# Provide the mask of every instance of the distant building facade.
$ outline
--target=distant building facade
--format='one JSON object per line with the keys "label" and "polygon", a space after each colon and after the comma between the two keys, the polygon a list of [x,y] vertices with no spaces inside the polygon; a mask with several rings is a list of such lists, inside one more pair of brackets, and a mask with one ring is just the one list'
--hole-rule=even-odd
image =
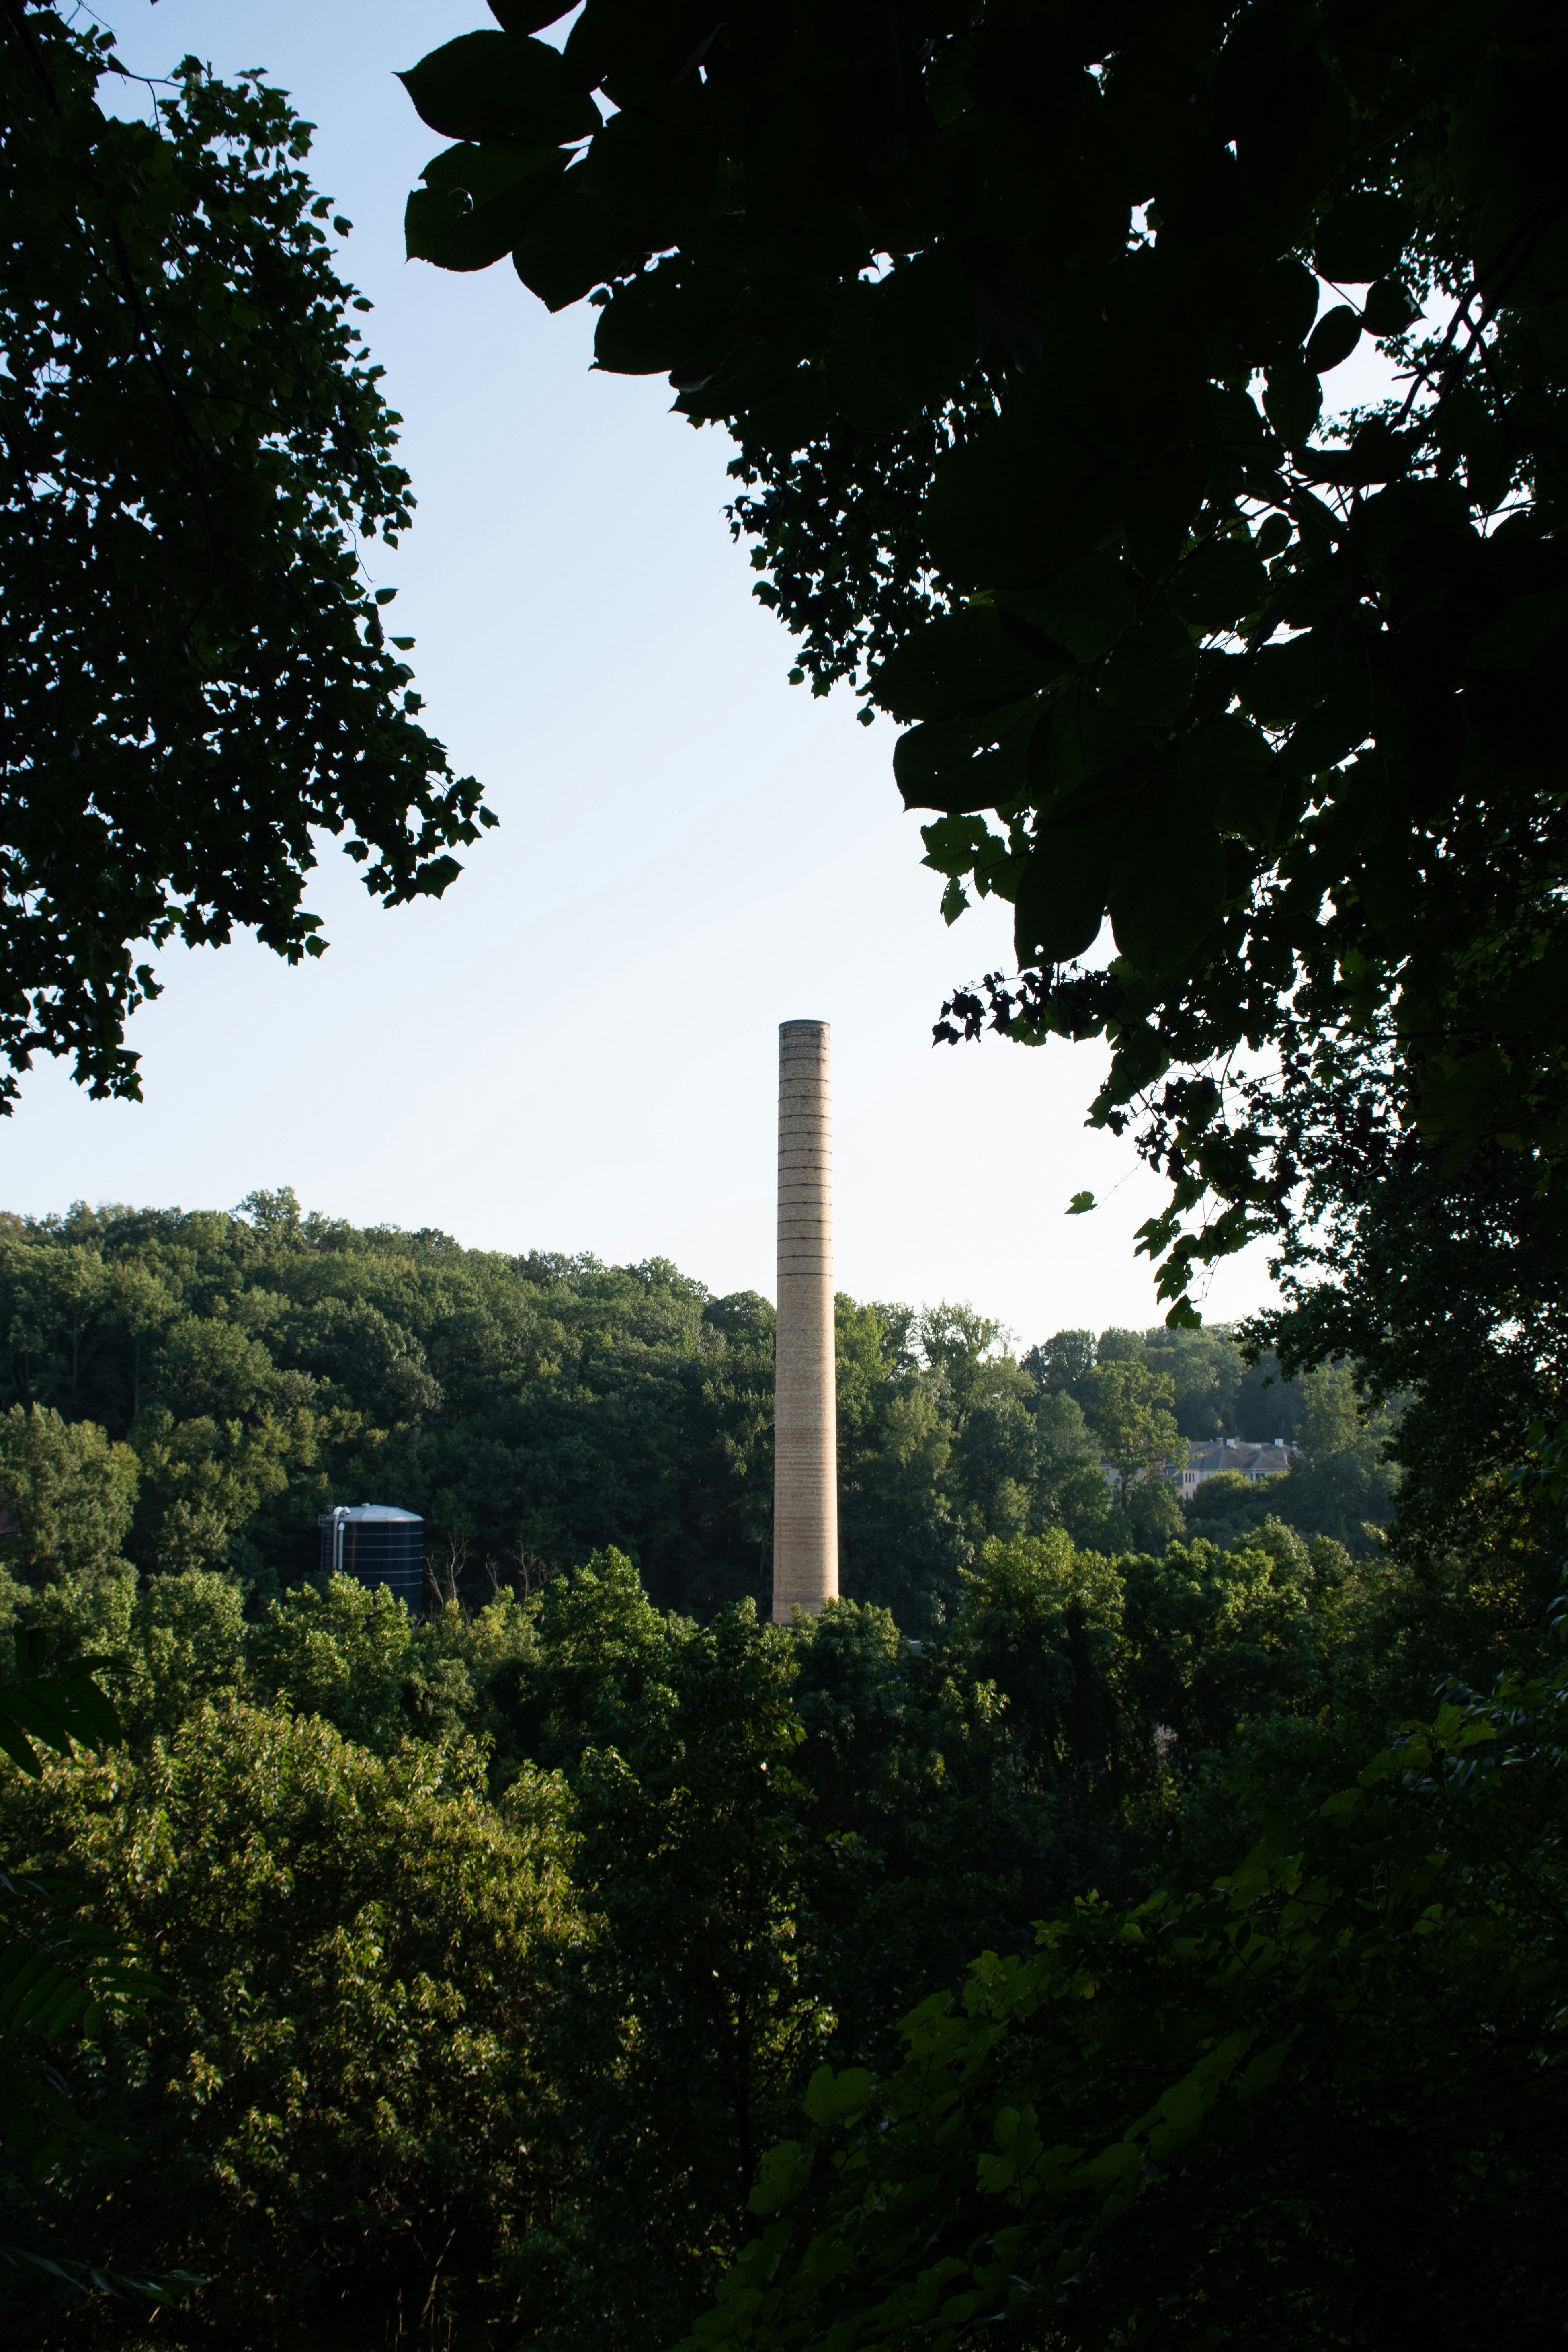
{"label": "distant building facade", "polygon": [[1284,1474],[1305,1459],[1303,1452],[1282,1438],[1263,1444],[1232,1438],[1207,1442],[1189,1441],[1185,1463],[1173,1458],[1165,1473],[1184,1500],[1189,1499],[1205,1479],[1225,1472],[1236,1472],[1250,1482]]}
{"label": "distant building facade", "polygon": [[[1163,1466],[1163,1475],[1176,1489],[1183,1501],[1189,1500],[1205,1479],[1225,1472],[1237,1472],[1250,1483],[1284,1473],[1306,1459],[1303,1450],[1280,1438],[1265,1444],[1227,1438],[1205,1442],[1188,1441],[1185,1461],[1173,1455]],[[1120,1490],[1120,1475],[1111,1464],[1102,1459],[1100,1469],[1112,1493]]]}

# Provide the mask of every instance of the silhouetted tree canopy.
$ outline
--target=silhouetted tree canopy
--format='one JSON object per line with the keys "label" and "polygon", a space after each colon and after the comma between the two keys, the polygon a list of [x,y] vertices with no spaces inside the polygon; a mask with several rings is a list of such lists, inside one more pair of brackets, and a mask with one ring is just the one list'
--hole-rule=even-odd
{"label": "silhouetted tree canopy", "polygon": [[361,542],[396,542],[412,520],[408,477],[393,458],[395,424],[359,334],[367,302],[333,272],[322,223],[331,209],[302,171],[311,128],[255,75],[227,85],[187,57],[143,122],[103,111],[98,89],[121,72],[108,32],[16,1],[0,29],[5,138],[0,184],[3,506],[4,811],[0,817],[0,1110],[36,1049],[68,1055],[94,1095],[137,1095],[136,1058],[123,1045],[125,1017],[158,987],[137,943],[222,943],[240,925],[292,961],[321,950],[318,919],[300,906],[319,831],[340,836],[384,904],[442,891],[459,868],[450,854],[493,820],[419,721],[405,639],[386,640],[380,613],[395,592],[366,584]]}

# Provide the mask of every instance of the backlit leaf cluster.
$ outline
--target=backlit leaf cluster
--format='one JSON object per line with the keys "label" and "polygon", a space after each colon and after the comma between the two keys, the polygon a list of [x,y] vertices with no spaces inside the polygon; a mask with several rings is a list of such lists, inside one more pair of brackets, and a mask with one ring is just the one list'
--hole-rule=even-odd
{"label": "backlit leaf cluster", "polygon": [[[684,415],[723,423],[741,444],[734,516],[816,688],[848,677],[902,725],[894,769],[955,916],[973,889],[1013,904],[1025,1032],[1108,1035],[1114,1056],[1097,1117],[1142,1102],[1164,1076],[1266,1045],[1292,1016],[1333,1037],[1385,1015],[1396,1040],[1392,1096],[1430,1148],[1462,1164],[1501,1149],[1550,1162],[1564,1142],[1560,679],[1568,642],[1568,572],[1561,550],[1568,263],[1559,118],[1566,37],[1560,12],[1529,4],[1252,0],[1121,7],[959,0],[731,9],[588,0],[559,48],[537,37],[549,0],[445,46],[405,78],[424,120],[451,139],[409,205],[409,251],[452,268],[502,257],[553,310],[592,296],[600,367],[668,376]],[[1278,1205],[1268,1139],[1225,1123],[1213,1085],[1183,1103],[1171,1213],[1143,1232],[1180,1317],[1192,1261],[1239,1244]],[[1334,371],[1374,346],[1399,370],[1389,399],[1336,417]],[[1182,1218],[1213,1193],[1227,1207],[1204,1235],[1183,1234]],[[1110,968],[1077,973],[1110,923]]]}
{"label": "backlit leaf cluster", "polygon": [[[418,724],[405,639],[389,641],[361,562],[362,541],[395,543],[412,518],[408,478],[393,457],[395,428],[354,315],[370,307],[334,274],[321,222],[330,209],[302,171],[311,128],[254,77],[226,85],[188,58],[145,121],[104,112],[96,92],[121,71],[106,34],[17,6],[0,33],[0,76],[7,128],[0,189],[0,615],[5,644],[0,869],[0,1056],[23,1070],[36,1049],[68,1055],[94,1094],[136,1095],[136,1057],[123,1047],[124,1017],[156,989],[144,943],[220,943],[243,926],[291,961],[321,951],[318,919],[300,906],[320,833],[343,836],[372,892],[388,904],[443,890],[458,868],[450,853],[490,821],[472,780],[453,778],[443,748]],[[0,1077],[0,1108],[16,1093],[10,1075]]]}

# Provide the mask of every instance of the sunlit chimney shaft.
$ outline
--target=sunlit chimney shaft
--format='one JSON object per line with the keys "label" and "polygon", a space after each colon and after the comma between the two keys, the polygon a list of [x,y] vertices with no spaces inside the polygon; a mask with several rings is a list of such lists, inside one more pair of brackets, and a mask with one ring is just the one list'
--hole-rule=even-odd
{"label": "sunlit chimney shaft", "polygon": [[814,1614],[838,1592],[836,1400],[828,1024],[794,1020],[780,1025],[777,1305],[773,1617],[786,1623],[797,1604]]}

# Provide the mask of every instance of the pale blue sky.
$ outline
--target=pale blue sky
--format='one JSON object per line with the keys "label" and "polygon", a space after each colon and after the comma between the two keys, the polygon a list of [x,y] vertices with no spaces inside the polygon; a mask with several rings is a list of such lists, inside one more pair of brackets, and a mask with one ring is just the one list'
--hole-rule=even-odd
{"label": "pale blue sky", "polygon": [[[1152,1286],[1131,1236],[1163,1195],[1131,1150],[1081,1126],[1102,1063],[1097,1047],[931,1049],[929,1030],[951,985],[1012,962],[1006,908],[977,908],[949,931],[890,776],[891,726],[858,727],[847,696],[818,702],[786,684],[790,640],[750,597],[751,569],[722,522],[728,441],[671,417],[664,384],[590,374],[591,310],[551,318],[504,266],[460,278],[402,259],[403,199],[438,142],[416,118],[393,71],[489,17],[479,1],[123,0],[105,12],[128,66],[160,73],[193,47],[222,72],[262,65],[318,126],[312,175],[356,225],[342,266],[376,304],[368,322],[420,500],[417,527],[396,557],[372,549],[375,583],[395,585],[429,722],[502,818],[441,904],[383,914],[331,849],[310,895],[333,944],[321,963],[292,972],[250,944],[162,960],[166,994],[132,1023],[148,1098],[142,1107],[89,1104],[57,1065],[40,1065],[0,1134],[0,1206],[38,1213],[79,1197],[227,1207],[251,1189],[291,1183],[309,1205],[360,1221],[441,1225],[470,1245],[593,1251],[613,1262],[664,1254],[718,1289],[773,1289],[776,1024],[813,1016],[834,1024],[839,1283],[861,1297],[972,1299],[1029,1342],[1063,1325],[1152,1322]],[[1220,1271],[1207,1303],[1211,1317],[1245,1312],[1268,1288],[1258,1253]],[[1067,1221],[1066,1202],[1082,1187],[1110,1200],[1094,1216]]]}

